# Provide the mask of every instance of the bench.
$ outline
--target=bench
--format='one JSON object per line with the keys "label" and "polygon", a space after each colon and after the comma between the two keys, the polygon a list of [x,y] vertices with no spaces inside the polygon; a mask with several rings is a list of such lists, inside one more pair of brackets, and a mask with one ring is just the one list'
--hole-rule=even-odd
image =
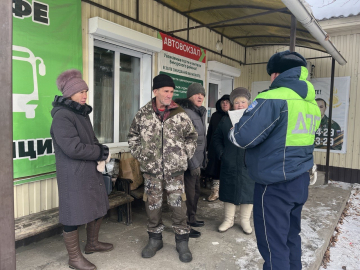
{"label": "bench", "polygon": [[144,190],[144,185],[141,185],[141,186],[134,190],[132,190],[130,191],[130,195],[136,199],[141,199],[143,198]]}
{"label": "bench", "polygon": [[[54,208],[52,209],[43,211],[15,219],[15,241],[23,240],[23,239],[43,233],[62,226],[59,222],[59,208]],[[115,190],[109,194],[109,208],[111,209],[117,207],[118,209],[118,220],[120,223],[123,219],[123,215],[127,216],[126,217],[126,224],[128,225],[132,223],[132,218],[131,203],[134,199],[130,194],[130,186],[131,180],[128,179],[118,178],[116,182],[121,184],[123,191]]]}

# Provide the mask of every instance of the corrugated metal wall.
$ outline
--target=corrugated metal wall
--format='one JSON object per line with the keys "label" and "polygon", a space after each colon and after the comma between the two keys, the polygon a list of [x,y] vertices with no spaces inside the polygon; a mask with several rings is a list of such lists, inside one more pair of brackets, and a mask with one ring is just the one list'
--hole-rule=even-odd
{"label": "corrugated metal wall", "polygon": [[[359,76],[360,68],[360,34],[350,34],[346,35],[331,36],[333,42],[348,62],[344,67],[336,64],[335,71],[335,77],[351,76],[350,95],[350,104],[348,122],[347,145],[347,154],[330,154],[330,166],[354,169],[360,169],[360,124],[360,109],[358,105],[360,102],[360,80]],[[248,65],[242,69],[242,74],[236,83],[241,86],[248,87],[250,90],[252,82],[257,81],[268,81],[270,79],[266,71],[266,64],[260,64],[256,65]],[[278,46],[270,46],[266,47],[248,48],[246,57],[247,63],[267,62],[270,57],[276,52],[288,49],[288,47]],[[309,60],[315,67],[314,78],[331,77],[331,58],[324,58],[322,59],[315,59]],[[316,51],[303,48],[297,48],[295,50],[307,58],[326,56],[326,54]],[[314,152],[315,163],[322,165],[326,165],[326,153]]]}
{"label": "corrugated metal wall", "polygon": [[42,211],[58,207],[58,192],[56,178],[51,178],[49,179],[43,180],[14,186],[14,217],[17,218]]}
{"label": "corrugated metal wall", "polygon": [[[139,0],[139,20],[158,29],[165,31],[175,30],[187,27],[187,18],[184,16],[152,0]],[[82,2],[82,23],[83,31],[82,35],[83,41],[83,71],[85,80],[88,80],[88,31],[88,19],[97,16],[151,36],[157,37],[157,31],[102,9],[94,6],[88,3]],[[221,40],[221,36],[213,31],[209,31],[206,27],[189,31],[189,41],[197,44],[201,47],[205,47],[215,51],[216,42]],[[118,0],[93,0],[93,2],[102,5],[132,18],[136,20],[136,0],[116,1]],[[244,61],[245,51],[243,47],[225,38],[223,40],[223,54],[238,61]],[[214,60],[239,68],[240,68],[240,63],[210,52],[207,52],[207,61]],[[187,40],[187,31],[175,33],[176,36]],[[195,22],[190,20],[190,26],[194,26],[199,25]]]}

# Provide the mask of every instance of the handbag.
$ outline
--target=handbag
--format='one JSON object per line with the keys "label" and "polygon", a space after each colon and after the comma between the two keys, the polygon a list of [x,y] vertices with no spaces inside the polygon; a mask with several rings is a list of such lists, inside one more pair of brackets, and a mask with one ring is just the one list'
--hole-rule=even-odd
{"label": "handbag", "polygon": [[103,178],[107,194],[109,195],[112,191],[112,182],[111,175],[109,175],[107,171],[106,166],[105,167],[105,173],[103,173]]}

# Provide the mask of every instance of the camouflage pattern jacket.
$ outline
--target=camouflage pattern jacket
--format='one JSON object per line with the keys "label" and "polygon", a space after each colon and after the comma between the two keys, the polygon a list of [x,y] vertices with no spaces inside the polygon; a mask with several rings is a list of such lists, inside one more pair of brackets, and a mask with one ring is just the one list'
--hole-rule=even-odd
{"label": "camouflage pattern jacket", "polygon": [[172,101],[165,111],[164,116],[164,121],[160,120],[163,118],[156,112],[155,98],[138,111],[130,127],[128,137],[128,141],[131,153],[140,163],[140,170],[157,178],[166,180],[183,173],[188,168],[188,160],[194,155],[197,145],[197,134],[191,120],[181,107]]}

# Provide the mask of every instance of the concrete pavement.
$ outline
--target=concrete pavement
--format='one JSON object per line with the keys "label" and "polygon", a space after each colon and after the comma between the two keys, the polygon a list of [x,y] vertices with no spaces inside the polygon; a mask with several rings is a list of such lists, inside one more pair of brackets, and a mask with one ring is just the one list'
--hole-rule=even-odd
{"label": "concrete pavement", "polygon": [[[223,220],[223,203],[219,201],[211,203],[204,200],[211,191],[203,189],[199,202],[198,213],[198,220],[205,220],[205,226],[198,229],[203,235],[197,239],[190,239],[189,245],[193,255],[193,261],[189,263],[181,263],[176,252],[174,235],[172,231],[170,213],[165,206],[163,210],[163,220],[166,228],[163,234],[164,246],[152,259],[142,259],[141,254],[142,248],[146,245],[148,238],[146,230],[146,216],[143,203],[139,202],[133,208],[133,224],[127,226],[110,217],[104,220],[100,233],[100,240],[113,243],[115,247],[113,251],[107,253],[84,255],[101,270],[126,269],[130,270],[145,269],[167,270],[172,269],[230,269],[240,269],[253,270],[262,269],[263,261],[257,249],[255,234],[245,235],[235,219],[235,226],[224,233],[217,232],[217,228]],[[303,269],[310,270],[319,269],[322,258],[338,220],[350,195],[351,190],[348,184],[332,182],[328,185],[310,186],[309,198],[303,210],[302,227]],[[69,269],[67,263],[67,254],[60,234],[15,250],[16,252],[17,270],[55,270]],[[80,231],[81,248],[84,249],[86,238],[84,226],[81,226]]]}

